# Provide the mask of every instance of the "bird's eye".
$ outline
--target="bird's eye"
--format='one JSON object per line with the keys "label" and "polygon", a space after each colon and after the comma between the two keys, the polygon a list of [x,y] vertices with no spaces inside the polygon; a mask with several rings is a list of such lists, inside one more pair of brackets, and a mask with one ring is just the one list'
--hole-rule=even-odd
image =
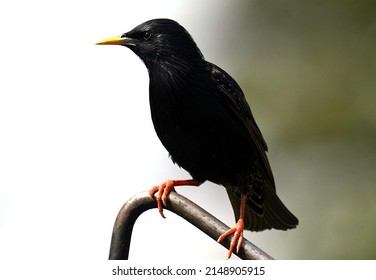
{"label": "bird's eye", "polygon": [[148,40],[151,36],[151,33],[148,32],[144,32],[143,36],[144,40]]}

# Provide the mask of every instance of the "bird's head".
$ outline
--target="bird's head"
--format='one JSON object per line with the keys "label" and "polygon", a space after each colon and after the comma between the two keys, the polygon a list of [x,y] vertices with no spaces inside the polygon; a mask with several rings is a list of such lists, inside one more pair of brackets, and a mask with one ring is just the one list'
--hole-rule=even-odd
{"label": "bird's head", "polygon": [[164,62],[168,62],[172,63],[177,62],[182,62],[193,63],[196,61],[202,61],[203,57],[195,42],[187,31],[181,25],[174,21],[169,19],[153,19],[139,25],[132,30],[116,37],[112,37],[99,41],[96,45],[120,45],[128,47],[142,59],[148,68],[149,68],[156,64],[160,64]]}

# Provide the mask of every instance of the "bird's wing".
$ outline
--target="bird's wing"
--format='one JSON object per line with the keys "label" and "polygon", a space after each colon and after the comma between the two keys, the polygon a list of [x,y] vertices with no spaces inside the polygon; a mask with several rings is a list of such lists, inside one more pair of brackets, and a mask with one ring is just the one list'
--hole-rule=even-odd
{"label": "bird's wing", "polygon": [[210,64],[211,70],[211,74],[212,78],[216,83],[219,90],[226,102],[232,110],[234,114],[238,117],[248,130],[250,134],[252,141],[254,145],[257,149],[261,160],[266,172],[267,179],[274,190],[275,190],[275,185],[273,176],[269,162],[266,155],[268,148],[260,130],[257,125],[255,121],[250,108],[241,89],[237,83],[232,77],[219,67],[213,64]]}
{"label": "bird's wing", "polygon": [[[260,162],[264,169],[265,174],[264,183],[261,187],[265,203],[262,203],[256,207],[252,203],[256,202],[251,199],[246,201],[248,206],[245,210],[245,228],[255,231],[259,231],[272,228],[284,230],[291,228],[295,228],[298,223],[297,219],[287,208],[278,197],[276,193],[274,180],[269,162],[266,155],[267,146],[261,133],[254,119],[250,108],[242,91],[234,79],[224,71],[212,63],[211,68],[212,78],[216,83],[219,90],[226,102],[234,113],[246,127],[250,134],[250,138],[257,150],[260,157]],[[228,193],[235,215],[236,221],[239,217],[240,199],[240,193],[232,190],[226,189]],[[256,210],[260,207],[263,209],[262,213]],[[256,187],[253,191],[257,191]]]}

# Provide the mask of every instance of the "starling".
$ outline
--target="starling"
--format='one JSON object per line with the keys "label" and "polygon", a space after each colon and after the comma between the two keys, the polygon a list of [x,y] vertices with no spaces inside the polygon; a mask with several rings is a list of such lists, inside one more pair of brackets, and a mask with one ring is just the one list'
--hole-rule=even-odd
{"label": "starling", "polygon": [[219,237],[218,242],[233,234],[227,258],[230,258],[235,248],[238,252],[243,242],[243,230],[260,231],[267,229],[287,230],[297,226],[298,220],[287,208],[277,196],[273,176],[266,153],[267,145],[255,121],[250,108],[240,87],[232,77],[218,66],[205,60],[196,43],[184,27],[171,19],[154,19],[139,25],[132,30],[119,36],[105,39],[96,44],[101,45],[120,45],[128,47],[143,61],[148,70],[150,80],[149,89],[149,99],[153,124],[158,137],[171,156],[172,161],[190,173],[193,179],[183,180],[169,180],[151,189],[149,194],[153,197],[155,193],[159,211],[163,217],[163,204],[166,205],[167,196],[176,186],[187,185],[198,186],[207,180],[225,187],[231,203],[237,224]]}

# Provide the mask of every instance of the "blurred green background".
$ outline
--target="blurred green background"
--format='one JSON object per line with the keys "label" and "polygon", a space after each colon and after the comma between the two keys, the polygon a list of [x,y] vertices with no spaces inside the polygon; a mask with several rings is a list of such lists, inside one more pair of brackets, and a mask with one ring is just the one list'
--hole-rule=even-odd
{"label": "blurred green background", "polygon": [[376,259],[376,171],[376,2],[363,0],[325,1],[277,1],[232,1],[225,6],[221,13],[227,17],[233,16],[232,24],[223,25],[221,17],[217,18],[221,41],[211,42],[211,48],[217,50],[216,57],[209,57],[205,51],[207,60],[223,62],[221,66],[235,77],[243,89],[269,146],[269,155],[277,184],[277,191],[283,189],[285,204],[301,219],[294,242],[290,247],[289,257],[299,259]]}

